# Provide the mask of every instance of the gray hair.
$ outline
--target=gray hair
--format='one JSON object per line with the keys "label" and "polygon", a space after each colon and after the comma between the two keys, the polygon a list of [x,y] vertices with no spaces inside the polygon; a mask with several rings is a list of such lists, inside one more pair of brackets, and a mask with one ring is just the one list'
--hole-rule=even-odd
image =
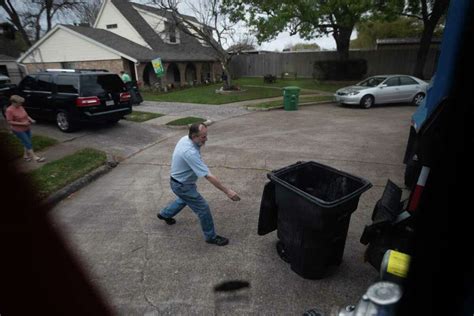
{"label": "gray hair", "polygon": [[188,136],[191,140],[194,136],[198,135],[200,131],[200,127],[202,126],[206,128],[207,128],[207,125],[203,123],[193,123],[190,127]]}
{"label": "gray hair", "polygon": [[11,103],[22,104],[25,102],[25,99],[22,97],[18,95],[12,95],[9,100],[10,100]]}

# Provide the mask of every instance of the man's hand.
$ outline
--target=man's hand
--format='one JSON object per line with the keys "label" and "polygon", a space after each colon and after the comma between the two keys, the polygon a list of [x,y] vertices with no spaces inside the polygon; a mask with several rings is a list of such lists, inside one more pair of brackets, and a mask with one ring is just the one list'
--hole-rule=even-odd
{"label": "man's hand", "polygon": [[229,189],[227,193],[227,195],[231,200],[235,201],[239,201],[241,200],[237,193],[234,191]]}
{"label": "man's hand", "polygon": [[236,201],[240,201],[240,198],[236,192],[223,186],[217,178],[217,177],[214,176],[210,174],[204,177],[210,182],[217,188],[226,194],[231,200]]}

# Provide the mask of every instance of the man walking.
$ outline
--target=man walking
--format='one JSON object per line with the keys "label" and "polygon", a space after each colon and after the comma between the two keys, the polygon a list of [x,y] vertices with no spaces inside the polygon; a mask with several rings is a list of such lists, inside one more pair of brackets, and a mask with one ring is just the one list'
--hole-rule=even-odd
{"label": "man walking", "polygon": [[160,220],[164,220],[169,225],[175,224],[175,220],[173,217],[177,214],[187,205],[191,208],[194,213],[198,216],[205,239],[207,243],[223,246],[230,242],[227,238],[220,236],[215,233],[213,220],[208,203],[206,201],[197,190],[196,182],[198,178],[205,177],[212,184],[227,195],[233,201],[241,200],[237,193],[232,190],[225,187],[215,176],[211,174],[208,167],[202,160],[200,150],[207,140],[207,126],[202,123],[196,123],[191,125],[188,135],[181,138],[178,142],[174,150],[172,158],[170,184],[172,190],[177,196],[176,200],[163,209],[157,216]]}

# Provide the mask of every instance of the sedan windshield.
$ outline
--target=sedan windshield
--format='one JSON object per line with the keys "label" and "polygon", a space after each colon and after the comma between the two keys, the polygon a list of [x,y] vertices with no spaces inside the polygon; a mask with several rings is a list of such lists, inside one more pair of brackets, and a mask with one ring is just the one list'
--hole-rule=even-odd
{"label": "sedan windshield", "polygon": [[386,77],[371,77],[357,84],[357,86],[374,87],[378,85],[386,79]]}

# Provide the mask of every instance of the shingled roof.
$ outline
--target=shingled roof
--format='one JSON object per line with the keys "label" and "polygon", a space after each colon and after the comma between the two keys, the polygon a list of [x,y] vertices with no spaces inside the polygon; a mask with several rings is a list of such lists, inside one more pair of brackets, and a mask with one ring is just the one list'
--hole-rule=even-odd
{"label": "shingled roof", "polygon": [[[180,31],[180,44],[172,44],[164,42],[161,38],[136,10],[135,7],[166,18],[171,19],[170,13],[164,10],[123,0],[110,0],[114,5],[157,54],[163,61],[214,61],[217,59],[212,48],[203,46],[197,39]],[[198,23],[196,19],[192,17],[184,16]]]}
{"label": "shingled roof", "polygon": [[109,31],[102,29],[98,29],[84,26],[62,25],[73,31],[83,35],[111,48],[124,54],[134,58],[140,61],[150,61],[158,57],[158,54],[154,51],[147,48]]}

